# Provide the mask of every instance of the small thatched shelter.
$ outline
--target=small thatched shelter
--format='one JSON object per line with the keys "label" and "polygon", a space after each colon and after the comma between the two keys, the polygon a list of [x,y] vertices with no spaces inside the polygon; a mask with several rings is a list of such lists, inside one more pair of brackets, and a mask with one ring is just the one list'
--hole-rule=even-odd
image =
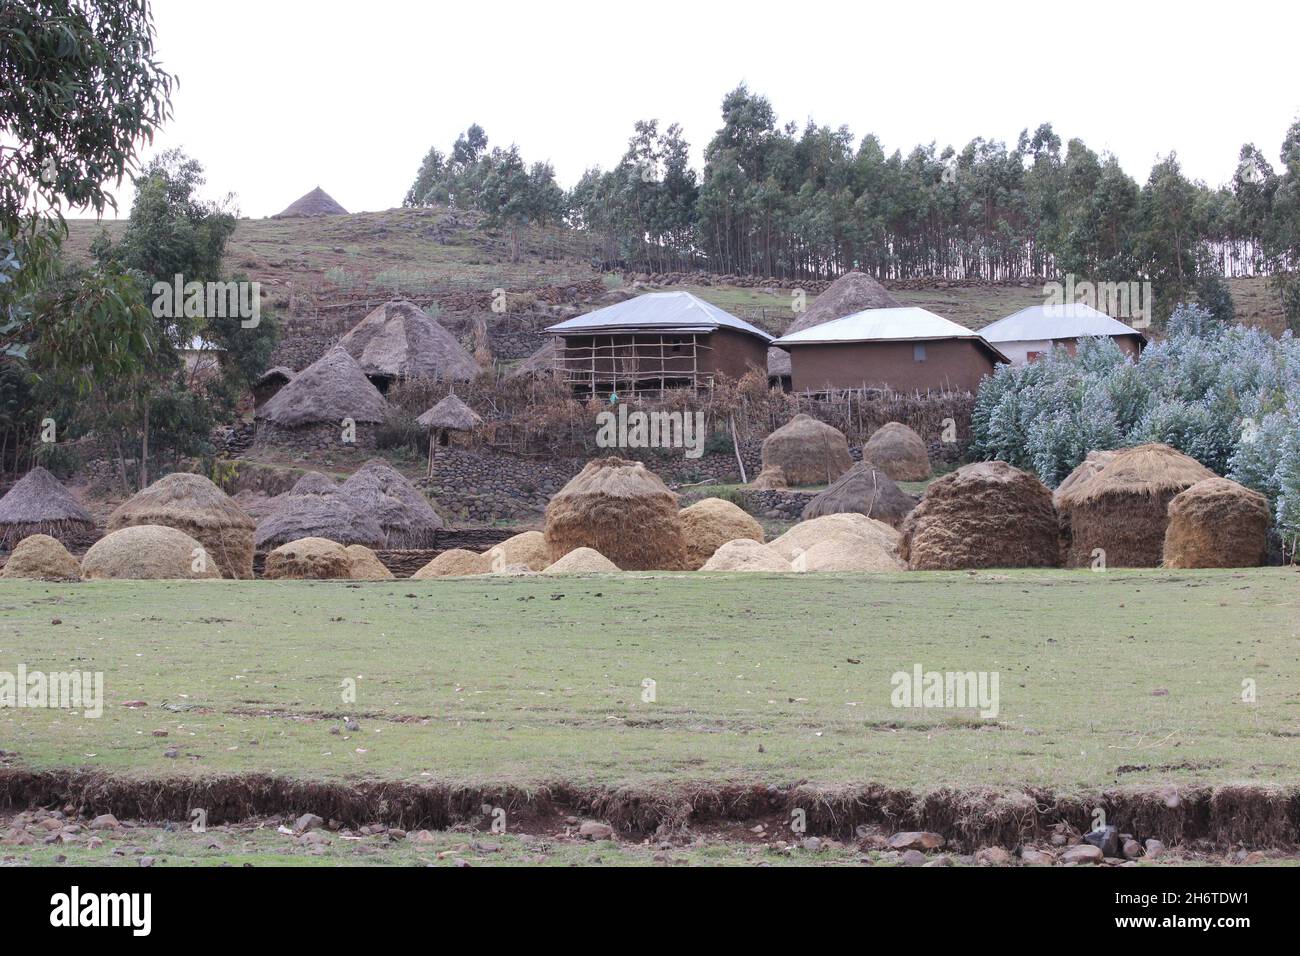
{"label": "small thatched shelter", "polygon": [[76,581],[80,579],[80,565],[57,539],[42,533],[25,538],[16,546],[0,572],[0,579],[25,579],[51,581]]}
{"label": "small thatched shelter", "polygon": [[1059,565],[1058,523],[1050,492],[1035,476],[1001,461],[988,461],[965,466],[934,481],[902,524],[899,554],[913,570],[948,570],[981,568],[1054,567]]}
{"label": "small thatched shelter", "polygon": [[380,459],[372,459],[348,479],[339,489],[339,496],[351,502],[357,512],[375,517],[384,535],[384,547],[390,549],[424,549],[434,547],[436,536],[446,526],[422,492],[388,464]]}
{"label": "small thatched shelter", "polygon": [[599,552],[623,570],[682,570],[686,563],[686,546],[675,493],[641,463],[609,457],[591,461],[550,500],[545,513],[545,535],[550,557],[556,561],[575,548],[588,547]]}
{"label": "small thatched shelter", "polygon": [[1164,566],[1171,568],[1221,568],[1257,566],[1265,562],[1271,517],[1268,501],[1264,496],[1230,479],[1215,477],[1198,482],[1174,497],[1168,507],[1168,523],[1163,548]]}
{"label": "small thatched shelter", "polygon": [[762,467],[764,471],[773,466],[780,468],[786,482],[789,486],[828,484],[842,476],[853,464],[846,437],[837,429],[806,414],[800,413],[765,439],[761,451]]}
{"label": "small thatched shelter", "polygon": [[1076,567],[1088,567],[1094,563],[1094,552],[1100,552],[1107,567],[1159,567],[1163,561],[1169,504],[1175,496],[1200,481],[1214,477],[1214,473],[1194,459],[1165,444],[1153,443],[1122,450],[1093,476],[1060,496],[1069,513],[1071,541],[1067,563]]}
{"label": "small thatched shelter", "polygon": [[483,421],[478,414],[453,393],[445,397],[417,418],[417,423],[429,433],[428,475],[432,476],[436,448],[449,445],[451,432],[469,432],[481,425]]}
{"label": "small thatched shelter", "polygon": [[471,381],[479,371],[474,359],[444,327],[418,306],[410,301],[400,300],[386,303],[374,309],[340,339],[339,346],[353,356],[364,373],[381,392],[386,392],[392,381],[400,379],[427,379],[441,381]]}
{"label": "small thatched shelter", "polygon": [[[832,282],[802,314],[798,315],[786,331],[790,334],[869,309],[890,308],[901,306],[875,279],[859,271],[851,271]],[[774,346],[768,349],[768,378],[789,388],[792,372],[790,352]]]}
{"label": "small thatched shelter", "polygon": [[765,540],[762,526],[756,519],[732,502],[717,498],[706,498],[682,510],[679,516],[681,520],[686,543],[686,566],[688,570],[696,570],[702,567],[724,543],[742,538],[751,539],[761,543]]}
{"label": "small thatched shelter", "polygon": [[254,534],[256,522],[211,481],[202,475],[175,472],[158,480],[119,506],[108,519],[108,531],[114,531],[130,526],[155,525],[175,528],[198,540],[226,578],[253,579]]}
{"label": "small thatched shelter", "polygon": [[825,490],[814,497],[804,508],[802,515],[804,521],[825,515],[854,512],[876,519],[897,528],[916,504],[917,499],[901,490],[890,476],[872,462],[866,460],[857,463]]}
{"label": "small thatched shelter", "polygon": [[84,580],[141,580],[221,579],[221,572],[216,563],[208,557],[200,542],[176,528],[154,525],[134,525],[109,533],[91,547],[82,560],[81,575]]}
{"label": "small thatched shelter", "polygon": [[388,403],[366,376],[356,361],[347,351],[336,347],[302,371],[256,411],[258,444],[316,448],[344,445],[344,420],[350,420],[355,426],[354,444],[358,447],[374,447],[374,425],[384,421],[389,411]]}
{"label": "small thatched shelter", "polygon": [[251,385],[255,408],[259,408],[267,402],[295,377],[297,373],[293,370],[285,366],[276,366],[264,371]]}
{"label": "small thatched shelter", "polygon": [[276,509],[258,523],[253,541],[258,550],[272,549],[284,544],[305,538],[323,538],[345,545],[361,545],[371,548],[383,548],[385,537],[376,516],[360,512],[352,501],[339,497],[339,487],[328,476],[311,471],[297,481],[290,491],[276,499]]}
{"label": "small thatched shelter", "polygon": [[267,554],[263,576],[267,579],[352,579],[353,558],[343,546],[333,541],[316,537],[309,537],[281,545]]}
{"label": "small thatched shelter", "polygon": [[916,432],[906,425],[898,422],[889,422],[879,428],[870,436],[863,449],[863,459],[872,462],[896,481],[925,481],[932,473],[926,444]]}
{"label": "small thatched shelter", "polygon": [[318,186],[291,204],[283,211],[271,217],[274,218],[287,218],[310,217],[337,215],[348,215],[347,210],[343,207]]}
{"label": "small thatched shelter", "polygon": [[77,499],[46,469],[38,466],[33,468],[0,499],[0,549],[10,550],[26,537],[42,534],[55,538],[67,546],[74,548],[94,538],[95,530],[93,518]]}

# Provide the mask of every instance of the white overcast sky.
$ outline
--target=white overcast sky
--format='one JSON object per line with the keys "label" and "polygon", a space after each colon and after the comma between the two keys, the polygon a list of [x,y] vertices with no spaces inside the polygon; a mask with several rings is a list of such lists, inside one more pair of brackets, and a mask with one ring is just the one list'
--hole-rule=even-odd
{"label": "white overcast sky", "polygon": [[[519,2],[435,3],[394,0],[226,0],[216,5],[188,0],[154,0],[160,55],[180,80],[171,123],[147,153],[178,145],[206,166],[210,197],[234,191],[243,216],[269,216],[318,184],[352,212],[397,207],[430,145],[446,150],[468,124],[481,123],[494,144],[518,143],[526,160],[550,160],[566,188],[590,165],[616,163],[638,118],[682,123],[700,167],[703,147],[720,123],[720,98],[741,81],[770,98],[780,122],[808,120],[878,134],[888,152],[930,142],[960,147],[977,134],[1013,143],[1020,130],[1049,120],[1065,142],[1077,135],[1098,151],[1112,151],[1130,174],[1143,182],[1155,158],[1176,151],[1188,175],[1216,185],[1230,180],[1241,144],[1254,141],[1274,163],[1287,126],[1300,114],[1300,93],[1295,46],[1300,29],[1300,3],[1094,2],[1071,4],[899,0],[893,3],[752,2]],[[120,193],[125,215],[130,189]]]}

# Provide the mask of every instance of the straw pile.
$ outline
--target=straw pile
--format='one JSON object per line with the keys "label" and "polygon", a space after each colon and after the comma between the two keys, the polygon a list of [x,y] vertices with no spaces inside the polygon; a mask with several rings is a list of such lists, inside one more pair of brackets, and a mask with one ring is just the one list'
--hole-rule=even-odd
{"label": "straw pile", "polygon": [[373,581],[394,579],[394,575],[380,560],[372,550],[362,545],[353,544],[348,546],[344,549],[348,556],[350,563],[350,570],[349,577],[353,580]]}
{"label": "straw pile", "polygon": [[336,542],[317,537],[309,537],[278,546],[267,555],[263,575],[267,579],[289,579],[300,580],[323,579],[351,579],[353,560],[345,548]]}
{"label": "straw pile", "polygon": [[315,537],[334,541],[346,546],[356,544],[372,548],[383,548],[385,536],[376,517],[359,511],[353,501],[339,496],[339,486],[322,473],[310,472],[300,478],[290,491],[277,498],[274,510],[257,525],[253,541],[260,551],[305,538]]}
{"label": "straw pile", "polygon": [[494,571],[500,571],[512,566],[521,566],[533,571],[541,571],[551,564],[544,534],[538,531],[527,531],[509,538],[487,550],[484,554]]}
{"label": "straw pile", "polygon": [[[768,545],[772,550],[790,563],[795,571],[829,569],[847,563],[851,556],[856,570],[875,570],[884,571],[901,570],[903,566],[896,554],[900,534],[883,522],[855,513],[843,513],[823,516],[799,523]],[[835,544],[834,548],[824,548],[816,554],[815,566],[810,566],[809,557],[820,544]]]}
{"label": "straw pile", "polygon": [[1229,479],[1215,477],[1198,482],[1173,498],[1168,507],[1168,521],[1163,550],[1164,566],[1170,568],[1221,568],[1257,566],[1265,562],[1271,517],[1267,498]]}
{"label": "straw pile", "polygon": [[175,528],[195,539],[203,546],[224,577],[238,579],[253,579],[255,521],[210,480],[200,474],[174,473],[163,477],[120,505],[110,516],[107,527],[110,532],[138,525],[155,525]]}
{"label": "straw pile", "polygon": [[706,571],[770,572],[790,572],[792,568],[790,562],[778,554],[768,546],[753,538],[742,538],[723,543],[699,570]]}
{"label": "straw pile", "polygon": [[932,472],[925,443],[917,433],[906,425],[898,422],[889,422],[879,428],[870,436],[863,449],[863,459],[875,464],[896,481],[922,481],[929,478]]}
{"label": "straw pile", "polygon": [[220,579],[221,573],[216,562],[210,559],[200,543],[189,535],[175,528],[153,525],[135,525],[111,532],[94,544],[83,558],[80,574],[84,580],[106,579],[125,580],[170,579]]}
{"label": "straw pile", "polygon": [[1049,490],[1034,476],[999,460],[968,465],[933,482],[903,524],[899,553],[911,569],[936,570],[1007,567],[1054,567],[1059,565],[1058,520]]}
{"label": "straw pile", "polygon": [[380,459],[371,459],[340,487],[339,497],[350,503],[358,513],[372,516],[377,520],[384,537],[383,548],[404,550],[433,548],[439,531],[446,527],[423,494],[393,468]]}
{"label": "straw pile", "polygon": [[1057,487],[1053,493],[1053,503],[1057,509],[1061,560],[1062,564],[1068,564],[1072,538],[1068,496],[1075,493],[1117,455],[1118,451],[1106,450],[1089,451],[1086,457]]}
{"label": "straw pile", "polygon": [[74,546],[94,535],[95,527],[91,515],[69,491],[46,469],[38,466],[32,468],[0,501],[0,549],[10,549],[29,536],[43,534],[57,539],[66,545]]}
{"label": "straw pile", "polygon": [[884,522],[897,529],[917,502],[916,498],[902,491],[891,477],[872,462],[865,460],[856,464],[828,488],[814,497],[805,507],[802,513],[803,520],[839,513],[858,513]]}
{"label": "straw pile", "polygon": [[750,484],[749,487],[756,490],[783,490],[789,488],[783,471],[779,465],[765,465]]}
{"label": "straw pile", "polygon": [[659,478],[640,463],[611,457],[591,461],[550,500],[545,513],[545,536],[550,557],[556,561],[575,548],[591,547],[625,570],[682,570],[686,561],[686,548],[676,496]]}
{"label": "straw pile", "polygon": [[620,570],[614,563],[594,549],[586,547],[578,547],[544,569],[543,574],[554,574],[610,573]]}
{"label": "straw pile", "polygon": [[452,549],[441,553],[412,575],[412,579],[425,579],[456,576],[469,576],[489,573],[493,570],[491,560],[487,555],[463,549]]}
{"label": "straw pile", "polygon": [[785,480],[790,486],[826,484],[834,481],[845,473],[853,464],[844,434],[832,426],[801,413],[766,438],[762,444],[761,458],[764,471],[773,466],[779,467]]}
{"label": "straw pile", "polygon": [[699,570],[723,544],[738,539],[751,539],[760,543],[764,541],[764,532],[760,523],[741,508],[731,502],[716,498],[706,498],[682,510],[679,514],[686,546],[686,569]]}
{"label": "straw pile", "polygon": [[38,534],[23,539],[14,549],[0,574],[1,579],[25,579],[49,581],[80,581],[80,566],[59,540],[48,535]]}

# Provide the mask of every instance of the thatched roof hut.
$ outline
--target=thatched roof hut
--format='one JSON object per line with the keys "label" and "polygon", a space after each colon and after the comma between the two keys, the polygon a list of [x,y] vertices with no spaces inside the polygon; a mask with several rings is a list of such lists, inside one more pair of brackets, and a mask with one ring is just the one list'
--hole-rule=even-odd
{"label": "thatched roof hut", "polygon": [[311,217],[333,215],[346,215],[348,211],[318,186],[289,205],[286,209],[271,218],[279,218]]}
{"label": "thatched roof hut", "polygon": [[[835,280],[814,300],[813,305],[795,319],[786,331],[787,335],[869,309],[897,307],[901,305],[873,278],[859,271],[851,271]],[[768,349],[768,373],[770,378],[788,379],[792,374],[790,353],[776,346]]]}
{"label": "thatched roof hut", "polygon": [[446,526],[422,492],[388,464],[380,459],[372,459],[348,479],[339,489],[339,497],[351,502],[357,511],[375,517],[384,536],[384,549],[417,549],[432,548],[438,533]]}
{"label": "thatched roof hut", "polygon": [[46,534],[73,548],[95,534],[93,517],[68,490],[46,469],[38,466],[33,468],[0,499],[0,549],[13,549],[23,539],[34,534]]}
{"label": "thatched roof hut", "polygon": [[1165,444],[1152,443],[1123,450],[1093,476],[1060,496],[1064,507],[1069,510],[1071,539],[1068,562],[1073,567],[1088,567],[1094,562],[1094,552],[1100,552],[1107,567],[1157,567],[1162,564],[1169,505],[1175,496],[1203,479],[1215,477],[1214,473],[1194,459]]}
{"label": "thatched roof hut", "polygon": [[154,525],[175,528],[198,540],[226,578],[251,579],[253,575],[254,532],[256,524],[252,518],[211,481],[200,474],[174,473],[163,477],[121,504],[110,516],[107,530],[114,531],[131,526]]}
{"label": "thatched roof hut", "polygon": [[788,486],[823,484],[833,482],[845,473],[853,464],[846,437],[837,429],[806,414],[800,413],[767,437],[762,444],[761,455],[762,468],[779,467]]}
{"label": "thatched roof hut", "polygon": [[429,379],[441,381],[471,381],[480,370],[473,358],[446,329],[417,305],[408,301],[400,300],[386,303],[374,309],[340,339],[338,345],[354,357],[364,373],[383,391],[394,379]]}
{"label": "thatched roof hut", "polygon": [[901,490],[887,473],[868,460],[857,463],[825,490],[814,497],[805,507],[802,513],[803,520],[839,513],[858,513],[884,522],[897,529],[918,500]]}
{"label": "thatched roof hut", "polygon": [[1163,566],[1171,568],[1220,568],[1257,566],[1265,562],[1271,516],[1267,499],[1262,495],[1226,478],[1214,477],[1198,482],[1174,497],[1168,507],[1168,521],[1163,550]]}
{"label": "thatched roof hut", "polygon": [[263,372],[252,384],[251,389],[253,394],[255,407],[260,407],[277,393],[296,376],[297,372],[285,366],[275,366]]}
{"label": "thatched roof hut", "polygon": [[519,362],[507,373],[506,378],[511,379],[527,375],[534,375],[538,376],[554,374],[558,369],[561,341],[558,337],[551,337],[544,345],[531,355]]}
{"label": "thatched roof hut", "polygon": [[469,431],[483,423],[482,418],[454,394],[449,394],[417,418],[417,424],[428,430]]}
{"label": "thatched roof hut", "polygon": [[896,481],[925,481],[932,473],[926,444],[914,430],[901,422],[889,422],[874,431],[863,447],[863,459],[872,462]]}
{"label": "thatched roof hut", "polygon": [[279,497],[276,509],[257,525],[253,541],[259,550],[272,549],[284,544],[306,538],[323,538],[345,545],[357,544],[372,548],[383,548],[385,537],[376,516],[359,511],[352,500],[339,497],[339,487],[327,476],[311,471],[298,480],[290,491]]}
{"label": "thatched roof hut", "polygon": [[176,528],[154,525],[138,525],[121,528],[106,535],[90,548],[82,560],[81,575],[84,580],[159,580],[220,579],[222,575],[215,561],[201,559],[201,552],[207,552],[200,542]]}
{"label": "thatched roof hut", "polygon": [[623,570],[680,570],[685,567],[686,549],[676,494],[641,463],[609,457],[591,461],[550,500],[545,513],[545,536],[551,559],[555,561],[579,547],[593,548]]}
{"label": "thatched roof hut", "polygon": [[999,460],[967,465],[934,481],[902,525],[899,553],[912,570],[951,570],[981,568],[1054,567],[1059,565],[1058,522],[1050,491],[1033,475]]}
{"label": "thatched roof hut", "polygon": [[389,409],[387,402],[362,371],[356,361],[346,350],[336,347],[302,371],[259,409],[256,414],[257,418],[288,429],[320,424],[336,426],[346,417],[360,423],[376,423],[384,421]]}

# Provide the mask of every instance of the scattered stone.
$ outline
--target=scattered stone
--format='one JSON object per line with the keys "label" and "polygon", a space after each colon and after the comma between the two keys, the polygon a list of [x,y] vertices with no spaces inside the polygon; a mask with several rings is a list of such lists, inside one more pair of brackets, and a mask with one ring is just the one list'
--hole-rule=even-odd
{"label": "scattered stone", "polygon": [[138,861],[138,865],[145,868],[152,867],[155,861],[155,858],[151,856],[141,856]]}
{"label": "scattered stone", "polygon": [[928,859],[924,853],[914,849],[909,849],[902,854],[901,861],[902,865],[907,866],[924,866]]}
{"label": "scattered stone", "polygon": [[407,838],[407,831],[397,828],[392,828],[387,831],[387,837],[391,840],[395,841],[399,840],[403,840]]}
{"label": "scattered stone", "polygon": [[1062,862],[1068,864],[1099,864],[1103,862],[1104,854],[1100,848],[1090,843],[1083,843],[1066,849],[1060,858]]}
{"label": "scattered stone", "polygon": [[309,813],[304,813],[295,822],[293,828],[296,833],[303,833],[322,826],[324,822],[322,818],[317,815]]}
{"label": "scattered stone", "polygon": [[299,845],[312,846],[323,846],[328,845],[331,841],[328,835],[322,831],[318,830],[311,830],[301,835],[298,840]]}
{"label": "scattered stone", "polygon": [[1136,840],[1130,839],[1125,841],[1122,850],[1123,856],[1128,860],[1137,860],[1142,854],[1142,846]]}
{"label": "scattered stone", "polygon": [[614,832],[612,827],[606,824],[595,821],[584,821],[579,828],[579,836],[593,841],[600,840],[608,840],[613,838]]}
{"label": "scattered stone", "polygon": [[1145,855],[1147,859],[1155,859],[1165,852],[1165,846],[1160,840],[1152,838],[1145,841]]}
{"label": "scattered stone", "polygon": [[944,839],[941,835],[931,832],[909,831],[896,833],[890,837],[887,843],[888,848],[895,850],[931,850],[941,848],[944,843]]}
{"label": "scattered stone", "polygon": [[102,814],[94,818],[90,825],[91,830],[120,829],[121,825],[114,815],[110,814]]}
{"label": "scattered stone", "polygon": [[922,865],[925,867],[949,867],[953,866],[951,858],[945,854],[940,854]]}
{"label": "scattered stone", "polygon": [[1050,853],[1032,848],[1026,847],[1021,849],[1021,860],[1023,864],[1031,866],[1050,866],[1054,864],[1055,860],[1054,856]]}
{"label": "scattered stone", "polygon": [[806,851],[813,852],[819,851],[822,847],[822,841],[816,837],[807,837],[801,843],[801,848]]}
{"label": "scattered stone", "polygon": [[361,727],[358,721],[351,717],[346,717],[344,723],[343,728],[350,732],[355,732],[360,731]]}
{"label": "scattered stone", "polygon": [[409,834],[408,838],[414,843],[424,845],[436,843],[436,839],[432,833],[426,829],[422,829],[413,833]]}
{"label": "scattered stone", "polygon": [[975,854],[976,864],[987,866],[1003,866],[1010,865],[1012,861],[1012,854],[1004,848],[997,846],[982,848]]}
{"label": "scattered stone", "polygon": [[157,729],[152,732],[152,736],[156,738],[164,738],[168,736],[168,731],[161,729]]}
{"label": "scattered stone", "polygon": [[1083,835],[1083,840],[1087,843],[1100,849],[1104,857],[1119,857],[1120,849],[1117,828],[1111,824],[1099,829],[1093,830]]}

